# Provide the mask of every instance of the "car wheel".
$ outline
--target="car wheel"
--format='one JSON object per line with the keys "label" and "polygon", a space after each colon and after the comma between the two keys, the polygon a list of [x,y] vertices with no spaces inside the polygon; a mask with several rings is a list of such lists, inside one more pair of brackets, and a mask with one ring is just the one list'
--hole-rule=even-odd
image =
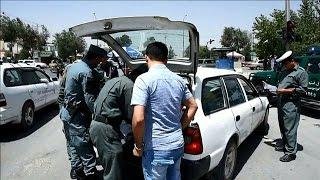
{"label": "car wheel", "polygon": [[215,179],[222,180],[229,180],[233,179],[236,164],[237,154],[237,146],[234,140],[230,140],[225,150],[223,157],[220,162],[216,169],[214,174],[215,178]]}
{"label": "car wheel", "polygon": [[269,128],[268,120],[269,112],[269,108],[267,108],[264,118],[263,122],[261,122],[261,123],[257,128],[256,130],[257,134],[262,135],[264,136],[268,134]]}
{"label": "car wheel", "polygon": [[32,126],[34,121],[34,108],[32,104],[33,103],[27,102],[23,105],[22,111],[21,124],[23,128],[27,128]]}

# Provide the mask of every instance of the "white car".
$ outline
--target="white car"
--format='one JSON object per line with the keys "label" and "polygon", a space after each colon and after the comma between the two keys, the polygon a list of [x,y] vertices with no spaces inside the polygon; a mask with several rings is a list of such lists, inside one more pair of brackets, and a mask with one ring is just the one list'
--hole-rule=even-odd
{"label": "white car", "polygon": [[256,69],[263,69],[263,60],[258,60],[260,61],[248,62],[247,64],[247,68],[248,66],[251,70]]}
{"label": "white car", "polygon": [[[199,41],[199,33],[194,25],[186,22],[176,21],[171,21],[165,17],[134,17],[107,19],[87,23],[76,26],[70,29],[77,35],[81,37],[99,37],[99,39],[105,41],[120,57],[125,62],[128,67],[133,68],[145,63],[145,58],[132,59],[116,41],[121,36],[126,35],[133,39],[131,46],[140,52],[144,52],[146,43],[150,38],[165,43],[170,49],[169,53],[176,54],[173,58],[168,59],[167,67],[181,76],[185,79],[196,100],[198,107],[194,120],[190,124],[184,131],[185,143],[185,152],[183,156],[181,167],[182,175],[182,179],[198,179],[206,174],[216,168],[216,173],[217,179],[232,179],[235,169],[237,154],[237,147],[257,128],[267,133],[268,129],[268,112],[269,103],[266,97],[260,96],[256,89],[244,76],[233,71],[204,67],[198,67]],[[133,150],[129,148],[131,155]]]}
{"label": "white car", "polygon": [[18,60],[19,63],[25,63],[30,66],[39,68],[43,69],[44,68],[48,68],[48,65],[46,63],[38,62],[34,60],[30,59],[27,59],[23,60]]}
{"label": "white car", "polygon": [[57,78],[50,78],[46,73],[41,70],[37,68],[31,67],[23,63],[14,64],[12,63],[4,63],[0,65],[0,124],[2,125],[8,123],[21,124],[25,128],[32,126],[34,122],[34,112],[46,106],[56,102],[58,97],[59,89],[59,82]]}

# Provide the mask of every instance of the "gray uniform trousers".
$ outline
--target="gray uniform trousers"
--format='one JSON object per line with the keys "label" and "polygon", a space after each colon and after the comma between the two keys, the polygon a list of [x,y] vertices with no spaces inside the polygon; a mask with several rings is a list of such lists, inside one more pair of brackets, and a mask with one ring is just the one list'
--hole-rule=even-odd
{"label": "gray uniform trousers", "polygon": [[282,98],[278,98],[278,118],[280,130],[282,137],[283,145],[285,149],[285,154],[296,154],[297,152],[297,133],[300,117],[300,100],[290,100]]}
{"label": "gray uniform trousers", "polygon": [[95,145],[98,151],[100,161],[102,162],[102,166],[104,167],[103,179],[106,180],[119,180],[123,179],[123,150],[121,140],[118,132],[114,130],[114,128],[109,124],[93,120],[91,123],[90,130],[90,136],[94,145]]}
{"label": "gray uniform trousers", "polygon": [[[82,167],[82,163],[81,159],[77,153],[75,147],[71,146],[70,143],[70,135],[68,130],[69,126],[68,123],[62,120],[63,126],[62,130],[65,136],[66,142],[67,153],[70,161],[71,163],[71,168],[74,169],[78,169]],[[62,108],[64,107],[61,105],[59,105],[61,111],[61,107]]]}
{"label": "gray uniform trousers", "polygon": [[92,142],[90,139],[89,133],[89,129],[91,118],[90,116],[87,117],[87,121],[84,121],[85,117],[80,117],[84,115],[80,112],[79,112],[75,114],[75,116],[68,122],[68,128],[64,130],[68,131],[70,139],[70,143],[71,147],[74,147],[77,155],[81,158],[82,164],[84,168],[84,173],[87,175],[94,174],[96,171],[96,156],[94,151]]}

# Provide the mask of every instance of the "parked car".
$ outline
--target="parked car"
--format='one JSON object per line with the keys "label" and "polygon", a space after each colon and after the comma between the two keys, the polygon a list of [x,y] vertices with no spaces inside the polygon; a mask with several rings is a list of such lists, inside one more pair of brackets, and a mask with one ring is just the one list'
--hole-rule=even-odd
{"label": "parked car", "polygon": [[259,61],[249,62],[245,65],[251,69],[251,70],[256,69],[263,69],[263,60],[257,60]]}
{"label": "parked car", "polygon": [[46,64],[41,62],[37,62],[34,60],[28,59],[24,59],[26,60],[18,60],[19,63],[25,63],[30,66],[32,67],[43,68],[41,69],[46,68],[49,66]]}
{"label": "parked car", "polygon": [[0,124],[2,125],[8,123],[21,124],[25,128],[32,126],[34,122],[34,112],[53,103],[57,101],[59,89],[59,83],[57,78],[50,78],[45,72],[38,68],[31,67],[23,63],[14,64],[10,63],[4,63],[0,65]]}
{"label": "parked car", "polygon": [[[301,67],[302,67],[307,71],[308,75],[308,83],[307,90],[306,94],[302,96],[302,106],[310,108],[316,110],[320,111],[320,90],[319,92],[320,86],[320,55],[307,55],[295,57]],[[256,72],[249,75],[250,81],[255,85],[257,89],[264,90],[263,81],[273,86],[277,86],[280,77],[279,77],[282,66],[282,64],[276,64],[275,68],[271,70],[267,71]],[[277,97],[276,92],[268,91],[268,98],[271,104],[275,105],[277,101]]]}
{"label": "parked car", "polygon": [[[237,156],[237,148],[256,128],[265,134],[268,130],[268,120],[269,106],[268,99],[260,95],[251,83],[242,75],[230,70],[226,70],[204,67],[198,67],[199,38],[199,34],[195,26],[190,23],[178,21],[171,21],[165,17],[152,17],[138,17],[118,18],[101,20],[87,23],[76,26],[70,29],[76,34],[81,37],[99,36],[104,41],[116,52],[129,68],[134,68],[146,62],[144,58],[132,59],[121,46],[117,43],[115,39],[125,34],[130,37],[135,37],[136,40],[130,45],[143,53],[142,45],[148,38],[152,37],[166,44],[175,54],[174,58],[167,59],[167,67],[178,74],[185,79],[189,88],[193,94],[199,107],[194,119],[184,131],[185,144],[183,157],[181,167],[182,175],[182,179],[198,179],[216,168],[215,174],[220,179],[233,179]],[[135,160],[139,162],[139,159],[131,156],[132,152],[133,144],[126,146],[128,151],[126,154],[127,163],[134,164],[136,169],[128,168],[127,175],[131,177],[129,174],[130,170],[135,174],[142,173],[139,163],[130,162]],[[181,38],[182,33],[185,37]]]}

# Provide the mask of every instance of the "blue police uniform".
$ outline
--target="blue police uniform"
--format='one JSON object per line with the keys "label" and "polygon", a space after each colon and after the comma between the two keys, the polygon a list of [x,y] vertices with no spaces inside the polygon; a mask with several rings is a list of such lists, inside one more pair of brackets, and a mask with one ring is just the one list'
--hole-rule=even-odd
{"label": "blue police uniform", "polygon": [[61,119],[67,122],[68,126],[69,127],[64,130],[67,131],[70,137],[70,142],[71,146],[75,147],[77,153],[81,159],[85,174],[88,175],[94,174],[96,171],[95,167],[96,163],[95,154],[92,143],[89,136],[89,128],[92,118],[92,114],[93,110],[94,102],[99,92],[99,78],[97,77],[97,73],[94,69],[94,67],[90,67],[89,60],[85,59],[79,62],[72,65],[68,70],[66,78],[65,91],[64,103],[64,107],[61,111]]}

